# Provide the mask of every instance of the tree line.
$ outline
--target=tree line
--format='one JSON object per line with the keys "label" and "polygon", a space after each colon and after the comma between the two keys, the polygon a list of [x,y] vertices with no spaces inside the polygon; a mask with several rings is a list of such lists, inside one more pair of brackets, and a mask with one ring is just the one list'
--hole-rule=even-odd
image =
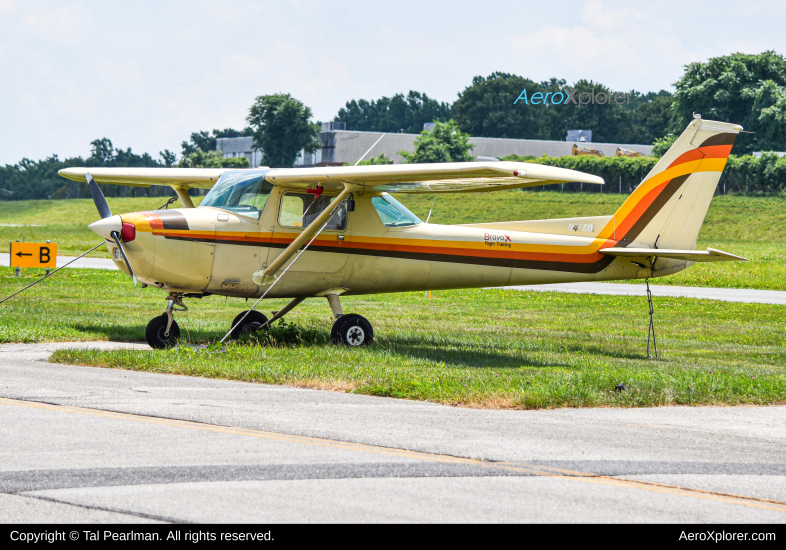
{"label": "tree line", "polygon": [[[348,130],[419,133],[415,153],[403,155],[406,162],[439,162],[472,160],[469,136],[507,138],[564,140],[568,129],[589,129],[595,142],[667,144],[683,130],[696,112],[705,118],[743,124],[747,132],[738,136],[729,166],[737,166],[724,178],[739,192],[777,192],[785,188],[786,161],[768,155],[764,161],[747,155],[754,151],[786,151],[786,58],[773,51],[757,54],[732,54],[686,65],[682,77],[674,84],[675,94],[662,90],[655,92],[617,92],[597,82],[582,80],[570,85],[558,78],[540,82],[509,73],[496,72],[486,77],[476,76],[452,104],[435,100],[424,93],[414,91],[374,100],[354,99],[341,108],[333,121],[345,122]],[[263,164],[273,167],[291,167],[302,149],[309,153],[321,148],[319,123],[312,120],[312,109],[288,93],[258,96],[250,107],[244,128],[193,132],[188,141],[182,141],[180,156],[166,149],[156,157],[114,147],[108,137],[91,141],[91,156],[60,159],[56,154],[39,161],[24,159],[16,164],[0,167],[0,200],[86,197],[86,186],[64,181],[56,171],[69,166],[116,166],[247,167],[246,157],[224,159],[216,144],[217,138],[251,136],[255,148],[263,150]],[[533,101],[529,100],[566,91],[577,94],[625,95],[625,101],[583,104]],[[107,185],[107,195],[171,194],[168,188],[143,189]],[[614,160],[621,166],[630,166],[623,179],[636,180],[642,161]],[[424,121],[439,123],[430,131],[422,131]],[[565,159],[546,161],[558,165],[579,162]],[[367,162],[390,163],[390,159],[377,158]],[[584,171],[609,171],[594,165]]]}
{"label": "tree line", "polygon": [[[420,133],[423,122],[454,120],[459,130],[472,136],[525,139],[565,140],[568,129],[592,130],[595,142],[653,144],[656,140],[681,133],[697,112],[707,119],[743,124],[748,133],[741,134],[735,144],[735,154],[746,154],[756,151],[786,151],[786,58],[773,50],[759,54],[732,54],[686,65],[683,75],[674,85],[676,93],[663,90],[656,92],[616,91],[596,82],[581,80],[569,86],[565,80],[554,78],[540,83],[511,73],[495,72],[487,77],[476,76],[452,104],[442,103],[416,92],[371,100],[353,100],[346,103],[334,120],[347,123],[347,130]],[[625,94],[626,100],[620,104],[615,101],[577,106],[573,103],[548,104],[517,101],[525,92],[529,99],[535,94],[564,92],[566,88],[582,93]]]}
{"label": "tree line", "polygon": [[[421,133],[425,122],[454,120],[461,131],[472,136],[521,139],[565,140],[568,129],[592,129],[594,141],[649,144],[668,133],[673,95],[667,91],[641,93],[634,90],[626,93],[626,103],[594,104],[584,106],[543,104],[536,105],[515,101],[524,93],[528,98],[537,93],[553,94],[566,89],[566,81],[554,78],[548,81],[538,83],[524,77],[496,71],[487,77],[476,76],[468,87],[458,94],[458,98],[453,104],[441,103],[419,92],[411,91],[405,96],[401,94],[369,101],[364,99],[348,101],[333,120],[346,123],[347,130],[389,132]],[[615,93],[601,84],[583,80],[570,87],[578,92]]]}

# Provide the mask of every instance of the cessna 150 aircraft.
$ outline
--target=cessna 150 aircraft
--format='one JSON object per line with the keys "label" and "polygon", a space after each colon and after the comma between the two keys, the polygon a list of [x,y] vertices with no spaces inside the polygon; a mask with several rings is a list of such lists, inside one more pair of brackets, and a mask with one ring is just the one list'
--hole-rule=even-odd
{"label": "cessna 150 aircraft", "polygon": [[[356,347],[372,342],[373,330],[370,322],[358,314],[343,314],[339,296],[411,291],[659,277],[675,273],[701,261],[739,261],[745,258],[712,249],[696,251],[697,236],[740,126],[695,118],[618,211],[611,215],[559,219],[447,225],[424,223],[392,196],[397,193],[485,192],[565,182],[604,183],[599,177],[550,166],[513,162],[480,162],[273,169],[96,168],[66,168],[58,173],[72,181],[88,181],[102,219],[89,227],[107,240],[107,247],[119,268],[145,285],[158,287],[168,292],[166,312],[148,323],[145,338],[154,349],[175,344],[180,332],[172,312],[185,309],[182,299],[216,295],[240,297],[292,298],[271,320],[254,310],[239,314],[232,324],[232,337],[262,328],[309,297],[326,297],[335,319],[332,341]],[[140,186],[169,185],[175,190],[185,208],[112,215],[97,183]],[[187,192],[189,188],[211,189],[197,209]]]}

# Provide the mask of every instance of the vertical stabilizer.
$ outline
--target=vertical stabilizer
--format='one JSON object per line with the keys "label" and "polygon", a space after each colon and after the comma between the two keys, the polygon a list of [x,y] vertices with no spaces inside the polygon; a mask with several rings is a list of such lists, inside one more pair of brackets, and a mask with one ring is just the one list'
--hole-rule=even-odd
{"label": "vertical stabilizer", "polygon": [[695,249],[697,237],[737,134],[742,130],[742,126],[726,123],[694,119],[642,182],[614,215],[615,236],[619,246],[639,246],[648,248]]}

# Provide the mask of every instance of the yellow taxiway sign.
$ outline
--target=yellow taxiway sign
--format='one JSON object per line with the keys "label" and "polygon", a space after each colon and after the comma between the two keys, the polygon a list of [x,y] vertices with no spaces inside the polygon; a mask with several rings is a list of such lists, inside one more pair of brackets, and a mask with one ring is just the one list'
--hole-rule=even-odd
{"label": "yellow taxiway sign", "polygon": [[56,267],[57,243],[41,243],[19,242],[12,242],[10,253],[10,267],[29,267],[52,268]]}

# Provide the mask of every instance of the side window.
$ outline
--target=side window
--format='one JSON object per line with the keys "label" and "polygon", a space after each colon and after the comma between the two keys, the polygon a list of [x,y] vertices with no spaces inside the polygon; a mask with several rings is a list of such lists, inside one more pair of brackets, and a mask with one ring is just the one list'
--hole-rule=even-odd
{"label": "side window", "polygon": [[304,195],[289,193],[284,193],[282,200],[279,221],[282,226],[293,227],[303,227],[303,215],[305,207]]}
{"label": "side window", "polygon": [[[282,226],[302,228],[311,224],[316,218],[321,213],[334,201],[335,197],[320,196],[314,204],[314,195],[302,193],[288,193],[283,194],[281,205],[279,222]],[[328,223],[324,230],[346,230],[347,224],[347,216],[346,205],[342,204],[337,210]]]}

